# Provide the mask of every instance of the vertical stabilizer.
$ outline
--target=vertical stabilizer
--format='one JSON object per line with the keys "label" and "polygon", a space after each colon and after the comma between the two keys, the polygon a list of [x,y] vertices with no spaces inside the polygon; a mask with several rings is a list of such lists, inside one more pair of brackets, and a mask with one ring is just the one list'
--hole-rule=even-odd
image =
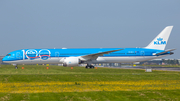
{"label": "vertical stabilizer", "polygon": [[164,29],[151,43],[146,47],[145,48],[153,49],[164,50],[168,41],[168,39],[170,35],[171,31],[173,27],[174,26],[168,26],[165,28]]}

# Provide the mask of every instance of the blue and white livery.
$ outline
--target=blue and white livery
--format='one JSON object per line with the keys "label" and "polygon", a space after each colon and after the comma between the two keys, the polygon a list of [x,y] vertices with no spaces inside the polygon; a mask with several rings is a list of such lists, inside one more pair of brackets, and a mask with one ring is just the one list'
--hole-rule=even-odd
{"label": "blue and white livery", "polygon": [[18,50],[11,52],[4,57],[3,60],[4,63],[9,63],[18,65],[19,64],[63,64],[63,66],[77,66],[80,64],[87,64],[86,68],[93,68],[95,67],[90,64],[97,63],[129,63],[145,61],[162,57],[173,54],[173,52],[170,52],[176,49],[171,49],[165,50],[165,48],[167,44],[169,36],[173,27],[174,26],[167,26],[147,47],[141,48],[90,48],[86,49],[82,48],[78,49],[32,49],[26,49]]}

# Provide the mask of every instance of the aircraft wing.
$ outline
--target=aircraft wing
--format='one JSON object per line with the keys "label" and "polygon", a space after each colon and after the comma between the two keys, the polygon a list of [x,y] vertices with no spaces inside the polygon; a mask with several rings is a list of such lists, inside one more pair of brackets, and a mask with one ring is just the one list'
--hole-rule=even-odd
{"label": "aircraft wing", "polygon": [[[174,49],[168,49],[170,50],[166,50],[163,52],[161,52],[154,55],[159,55],[169,52],[176,50]],[[172,53],[173,55],[173,52]]]}
{"label": "aircraft wing", "polygon": [[124,49],[119,49],[117,50],[113,50],[109,51],[101,52],[96,53],[83,56],[80,56],[80,59],[83,60],[90,60],[97,59],[98,56],[103,56],[105,54],[110,54],[108,53],[119,51]]}

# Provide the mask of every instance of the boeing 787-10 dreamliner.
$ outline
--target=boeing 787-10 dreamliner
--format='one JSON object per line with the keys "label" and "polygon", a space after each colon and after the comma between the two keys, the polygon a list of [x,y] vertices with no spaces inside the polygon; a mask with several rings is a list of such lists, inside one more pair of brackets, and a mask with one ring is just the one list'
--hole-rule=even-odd
{"label": "boeing 787-10 dreamliner", "polygon": [[173,27],[174,26],[167,26],[149,45],[143,48],[88,48],[68,49],[64,48],[60,49],[24,49],[18,50],[11,52],[4,57],[2,61],[5,63],[16,64],[16,69],[18,64],[63,64],[63,66],[77,66],[80,64],[87,64],[86,68],[93,68],[95,67],[91,64],[98,63],[129,63],[145,61],[162,57],[173,54],[173,52],[170,52],[176,49],[171,49],[165,50],[171,31]]}

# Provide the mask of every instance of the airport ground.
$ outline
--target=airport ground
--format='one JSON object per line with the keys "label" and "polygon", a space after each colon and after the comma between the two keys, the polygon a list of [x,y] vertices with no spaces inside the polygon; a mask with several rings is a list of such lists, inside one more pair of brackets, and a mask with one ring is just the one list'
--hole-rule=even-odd
{"label": "airport ground", "polygon": [[19,65],[19,69],[14,69],[14,66],[10,65],[1,65],[0,70],[0,101],[15,101],[13,100],[21,101],[47,101],[52,100],[75,101],[117,101],[122,100],[122,101],[126,100],[127,101],[132,100],[157,101],[161,100],[176,101],[180,100],[180,71],[174,71],[154,70],[154,68],[152,72],[146,72],[143,68],[133,68],[135,67],[129,69],[125,68],[113,68],[99,67],[96,69],[86,69],[83,67],[78,67],[70,68],[72,67],[49,66],[50,67],[39,65]]}
{"label": "airport ground", "polygon": [[[152,70],[160,70],[160,71],[179,71],[180,72],[180,67],[177,67],[176,66],[174,67],[172,66],[172,67],[167,66],[167,67],[164,67],[164,66],[150,66],[149,64],[148,66],[122,66],[122,67],[116,67],[116,68],[121,68],[121,69],[143,69],[143,70],[146,70],[146,69],[152,69]],[[113,68],[115,68],[114,66]],[[111,67],[112,68],[112,67]]]}

